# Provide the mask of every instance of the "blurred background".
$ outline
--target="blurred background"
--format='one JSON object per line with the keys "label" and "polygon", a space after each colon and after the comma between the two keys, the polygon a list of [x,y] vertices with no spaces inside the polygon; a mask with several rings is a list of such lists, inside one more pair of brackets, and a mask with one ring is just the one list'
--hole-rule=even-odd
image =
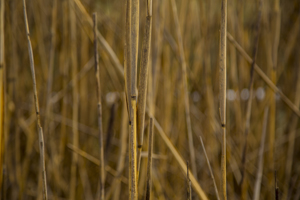
{"label": "blurred background", "polygon": [[[128,199],[128,116],[124,91],[125,87],[123,75],[125,34],[125,1],[109,0],[27,0],[27,12],[35,65],[41,120],[44,131],[46,168],[49,199],[70,199],[70,182],[75,180],[75,199],[97,199],[99,176],[99,152],[97,100],[91,17],[94,11],[98,16],[98,29],[102,36],[99,43],[99,58],[104,139],[104,149],[106,176],[105,185],[106,199]],[[300,103],[300,1],[263,0],[260,9],[258,1],[233,0],[228,2],[228,31],[240,47],[227,40],[227,183],[228,199],[253,199],[260,162],[262,175],[259,199],[275,199],[275,187],[279,188],[280,199],[300,199],[300,177],[299,116],[285,102],[279,93],[284,94],[298,111]],[[2,89],[1,106],[3,130],[1,137],[1,199],[42,199],[42,191],[37,127],[22,1],[16,0],[1,0],[1,21],[4,25],[1,29],[1,85]],[[221,0],[176,0],[180,29],[183,41],[184,56],[187,66],[188,92],[196,168],[195,178],[209,199],[217,199],[212,180],[199,136],[202,137],[219,192],[221,191],[221,131],[219,109],[219,52],[221,9]],[[169,0],[153,0],[152,37],[149,68],[152,79],[149,85],[154,106],[154,116],[184,161],[191,162],[185,114],[182,66],[172,6]],[[155,128],[154,133],[152,199],[185,199],[187,190],[186,175]],[[261,17],[256,63],[266,76],[265,79],[254,70],[254,80],[250,130],[247,137],[247,149],[244,164],[242,158],[245,145],[246,110],[250,95],[249,89],[251,64],[241,52],[241,47],[252,58],[255,44],[256,27],[260,11]],[[149,118],[146,114],[145,133],[139,184],[139,200],[144,197],[146,174]],[[139,47],[141,47],[146,17],[146,1],[140,1],[140,32]],[[72,154],[78,154],[76,174],[71,174]],[[266,82],[266,77],[275,84],[279,92],[275,93]],[[77,134],[78,144],[72,142]],[[198,199],[197,194],[193,191],[193,199]],[[263,152],[259,158],[260,147]]]}

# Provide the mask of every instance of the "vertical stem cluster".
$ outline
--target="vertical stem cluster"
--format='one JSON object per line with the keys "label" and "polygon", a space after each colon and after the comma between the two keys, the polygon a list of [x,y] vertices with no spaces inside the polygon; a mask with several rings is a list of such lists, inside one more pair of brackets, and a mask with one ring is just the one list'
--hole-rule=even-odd
{"label": "vertical stem cluster", "polygon": [[40,163],[42,173],[43,187],[43,199],[46,200],[48,199],[47,190],[47,181],[46,174],[45,159],[44,144],[43,131],[40,120],[40,114],[38,97],[36,83],[35,68],[34,63],[33,52],[30,37],[29,27],[28,22],[26,8],[26,4],[25,0],[23,0],[23,5],[24,17],[26,32],[28,44],[28,48],[30,61],[30,66],[33,84],[34,98],[35,107],[36,113],[37,125],[39,136],[39,140],[40,160],[41,165]]}
{"label": "vertical stem cluster", "polygon": [[102,113],[101,94],[100,80],[99,63],[98,55],[97,38],[97,17],[96,13],[93,13],[94,34],[94,49],[95,67],[95,71],[97,90],[97,96],[98,104],[97,102],[98,110],[98,119],[99,133],[99,137],[100,157],[100,179],[99,177],[100,183],[100,199],[103,200],[105,196],[104,193],[105,173],[104,175],[105,169],[104,156],[103,137],[102,117]]}
{"label": "vertical stem cluster", "polygon": [[220,99],[220,113],[222,132],[222,148],[221,169],[221,174],[222,192],[222,196],[224,200],[228,199],[227,198],[226,185],[227,187],[226,178],[226,73],[227,69],[226,64],[226,54],[227,44],[226,40],[227,34],[227,0],[222,0],[221,13],[221,18],[220,39],[220,52],[219,71]]}

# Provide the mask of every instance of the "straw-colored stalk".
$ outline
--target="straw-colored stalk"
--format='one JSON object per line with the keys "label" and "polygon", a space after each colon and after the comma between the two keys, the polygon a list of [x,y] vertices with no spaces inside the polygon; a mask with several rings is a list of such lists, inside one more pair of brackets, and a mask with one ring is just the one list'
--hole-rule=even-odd
{"label": "straw-colored stalk", "polygon": [[261,182],[263,173],[263,169],[264,161],[263,162],[264,149],[266,134],[267,132],[268,114],[269,109],[267,108],[265,108],[264,112],[264,116],[262,132],[261,141],[258,156],[258,166],[256,178],[254,189],[254,191],[253,200],[259,200],[261,186]]}
{"label": "straw-colored stalk", "polygon": [[40,120],[40,114],[38,97],[37,90],[35,72],[33,53],[30,37],[29,27],[27,17],[26,7],[26,3],[25,0],[23,0],[23,5],[24,17],[26,32],[28,44],[28,48],[30,61],[30,66],[33,84],[34,99],[36,114],[37,126],[39,134],[39,141],[40,159],[40,163],[42,175],[43,189],[43,199],[46,200],[48,199],[47,190],[47,183],[46,172],[45,161],[44,144],[43,131]]}
{"label": "straw-colored stalk", "polygon": [[192,200],[192,195],[191,182],[189,176],[189,164],[187,160],[187,200]]}
{"label": "straw-colored stalk", "polygon": [[3,169],[4,153],[4,113],[5,97],[4,86],[5,82],[4,69],[4,0],[1,0],[0,3],[0,188],[2,188],[3,172],[2,174]]}
{"label": "straw-colored stalk", "polygon": [[130,36],[129,43],[126,43],[127,48],[130,48],[128,57],[130,62],[130,66],[126,66],[130,69],[130,99],[131,107],[130,115],[130,120],[129,149],[129,164],[130,162],[129,172],[130,182],[129,187],[130,199],[135,200],[138,198],[137,181],[137,158],[136,151],[137,151],[136,147],[137,133],[136,134],[137,126],[137,105],[136,107],[137,100],[136,95],[137,97],[136,91],[137,69],[138,48],[139,28],[139,0],[132,0],[130,8],[130,33],[129,31]]}
{"label": "straw-colored stalk", "polygon": [[253,53],[253,60],[251,64],[250,78],[249,89],[250,92],[249,97],[247,104],[246,117],[245,127],[244,144],[242,156],[242,171],[241,169],[242,176],[240,184],[241,187],[243,187],[243,197],[246,198],[245,194],[247,191],[248,190],[244,190],[243,183],[247,181],[244,181],[245,177],[245,165],[247,150],[247,144],[248,136],[250,129],[250,124],[252,105],[253,94],[254,76],[254,68],[256,61],[258,45],[259,35],[260,30],[261,14],[262,16],[261,8],[262,4],[260,0],[259,10],[259,13],[255,31],[256,36],[255,34]]}
{"label": "straw-colored stalk", "polygon": [[220,115],[222,131],[222,148],[221,169],[221,176],[222,196],[223,200],[227,200],[227,192],[226,171],[226,87],[226,73],[227,69],[226,64],[226,53],[227,47],[226,43],[227,27],[227,0],[222,0],[221,13],[221,18],[220,39],[220,49],[219,54],[220,52],[219,71],[219,80],[220,92],[219,90],[220,98]]}
{"label": "straw-colored stalk", "polygon": [[98,103],[97,101],[98,113],[98,119],[99,133],[99,137],[100,157],[100,180],[100,199],[103,200],[105,196],[104,193],[105,175],[104,171],[105,173],[104,166],[105,168],[104,157],[103,137],[102,117],[102,113],[101,94],[100,80],[99,63],[98,55],[97,36],[97,14],[93,13],[94,33],[94,49],[95,67],[95,71],[97,90],[97,97]]}
{"label": "straw-colored stalk", "polygon": [[[72,79],[74,80],[73,85],[73,89],[72,96],[73,100],[72,115],[72,131],[73,137],[72,142],[74,146],[78,147],[79,139],[78,126],[78,122],[79,106],[78,85],[75,79],[77,72],[78,63],[77,62],[77,42],[76,35],[77,37],[76,20],[75,12],[73,8],[74,6],[74,2],[73,0],[69,0],[69,4],[70,26],[70,46],[71,66],[72,70],[71,75],[72,73]],[[74,153],[73,153],[72,157],[71,170],[70,185],[69,196],[70,200],[74,200],[76,197],[77,174],[78,156],[78,154]]]}
{"label": "straw-colored stalk", "polygon": [[203,141],[201,136],[198,138],[200,138],[202,149],[203,147],[203,151],[205,155],[207,163],[209,168],[210,174],[212,178],[214,186],[214,187],[216,194],[217,199],[220,200],[219,194],[215,180],[212,170],[208,157],[206,151]]}
{"label": "straw-colored stalk", "polygon": [[45,130],[46,136],[49,131],[50,116],[51,108],[51,96],[53,80],[54,61],[55,51],[56,35],[55,31],[57,22],[56,23],[57,13],[57,0],[53,0],[52,16],[51,35],[50,54],[48,70],[47,90],[46,99],[46,109],[45,126]]}
{"label": "straw-colored stalk", "polygon": [[145,31],[143,40],[141,56],[141,60],[138,89],[138,94],[137,115],[137,127],[138,141],[137,172],[138,177],[139,179],[140,164],[141,158],[141,154],[143,142],[144,129],[145,113],[146,105],[147,87],[149,66],[150,48],[151,43],[152,21],[152,0],[148,0],[147,3],[147,14],[146,18]]}
{"label": "straw-colored stalk", "polygon": [[180,26],[178,17],[176,4],[175,0],[171,0],[172,9],[174,18],[177,36],[178,44],[179,48],[180,60],[182,68],[182,72],[183,76],[182,80],[184,93],[184,102],[186,118],[186,123],[188,135],[189,149],[190,156],[191,160],[192,171],[197,180],[197,172],[195,154],[194,146],[193,142],[193,138],[191,121],[190,114],[189,97],[188,86],[187,69],[184,52],[182,36],[181,35]]}
{"label": "straw-colored stalk", "polygon": [[148,159],[147,172],[147,176],[146,195],[145,199],[147,200],[151,200],[150,199],[152,184],[152,163],[153,145],[153,137],[154,127],[153,118],[150,118],[150,125],[148,139]]}
{"label": "straw-colored stalk", "polygon": [[[263,80],[273,91],[274,93],[278,94],[286,105],[299,117],[300,117],[300,111],[296,105],[277,87],[270,79],[262,70],[257,64],[255,64],[254,69],[257,73]],[[233,37],[230,33],[227,33],[227,37],[228,39],[235,47],[239,52],[247,61],[247,62],[252,63],[253,61],[252,59],[240,45]]]}
{"label": "straw-colored stalk", "polygon": [[[156,120],[157,119],[153,118],[155,127],[158,131],[158,132],[162,139],[169,149],[178,163],[181,168],[184,172],[186,175],[187,171],[187,167],[185,163],[180,155],[170,140],[165,133],[160,125]],[[202,200],[208,200],[207,196],[206,195],[201,187],[197,181],[195,177],[192,173],[188,173],[190,174],[190,177],[191,183],[197,194]]]}
{"label": "straw-colored stalk", "polygon": [[[270,45],[272,49],[270,49],[272,53],[271,72],[271,79],[274,84],[276,84],[277,74],[277,69],[278,51],[280,35],[280,22],[281,24],[280,4],[279,0],[275,0],[274,3],[274,9],[273,7],[274,15],[274,24],[273,29],[271,29],[274,35],[273,38],[272,45]],[[275,168],[274,164],[274,155],[275,151],[274,146],[275,142],[276,114],[276,95],[272,93],[271,97],[270,106],[270,112],[269,135],[268,142],[269,140],[270,149],[268,158],[269,170],[268,178],[269,180],[269,184],[270,188],[272,188],[273,182],[273,173]]]}
{"label": "straw-colored stalk", "polygon": [[128,118],[126,104],[125,99],[126,101],[126,96],[124,95],[123,102],[122,120],[122,124],[121,127],[122,127],[121,131],[120,146],[121,146],[119,155],[120,155],[118,162],[117,169],[117,179],[115,179],[116,183],[111,185],[116,185],[114,186],[115,188],[113,198],[115,200],[116,200],[120,199],[121,187],[120,181],[118,177],[122,174],[124,167],[126,155],[127,143],[128,129],[127,131]]}

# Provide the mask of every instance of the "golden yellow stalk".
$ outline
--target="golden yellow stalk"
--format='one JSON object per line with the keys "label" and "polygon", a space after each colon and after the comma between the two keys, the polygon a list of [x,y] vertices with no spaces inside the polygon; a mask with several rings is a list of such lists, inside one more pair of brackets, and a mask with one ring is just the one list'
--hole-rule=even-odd
{"label": "golden yellow stalk", "polygon": [[28,44],[28,48],[30,61],[30,66],[33,84],[34,98],[36,114],[37,124],[39,135],[39,141],[40,159],[40,163],[42,175],[43,195],[43,199],[46,200],[48,199],[47,190],[47,181],[46,174],[45,159],[43,131],[40,120],[40,114],[38,97],[36,83],[35,70],[33,52],[30,37],[29,27],[27,17],[26,7],[26,3],[25,0],[23,0],[23,5],[24,17],[26,32]]}
{"label": "golden yellow stalk", "polygon": [[95,67],[95,71],[97,90],[97,98],[98,116],[99,136],[100,158],[100,171],[99,175],[100,185],[100,200],[104,200],[105,195],[104,191],[105,177],[104,169],[105,165],[104,160],[104,156],[103,137],[102,116],[102,112],[101,95],[100,79],[99,64],[98,54],[97,37],[97,14],[93,12],[94,34],[94,47]]}
{"label": "golden yellow stalk", "polygon": [[220,106],[220,115],[222,131],[222,148],[221,169],[222,173],[221,174],[222,196],[223,200],[227,200],[227,191],[226,170],[226,87],[226,80],[227,82],[226,75],[227,68],[226,65],[226,56],[227,44],[226,40],[227,30],[227,0],[222,0],[221,11],[221,18],[220,39],[220,57],[219,66],[220,64],[219,73],[219,82]]}

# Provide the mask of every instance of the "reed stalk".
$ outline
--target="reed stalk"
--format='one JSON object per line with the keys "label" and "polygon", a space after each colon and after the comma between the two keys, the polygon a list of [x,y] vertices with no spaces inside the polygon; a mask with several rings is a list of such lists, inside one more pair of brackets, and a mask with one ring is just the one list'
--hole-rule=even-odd
{"label": "reed stalk", "polygon": [[264,158],[263,160],[265,142],[267,130],[268,116],[269,109],[267,106],[264,111],[263,125],[262,132],[261,140],[259,149],[258,158],[258,166],[255,183],[254,189],[253,200],[259,200],[260,193],[261,187],[261,183],[263,174]]}
{"label": "reed stalk", "polygon": [[196,162],[194,146],[193,138],[191,121],[190,112],[189,97],[188,84],[187,69],[184,52],[182,36],[181,35],[180,26],[178,17],[176,4],[175,0],[171,0],[172,9],[173,13],[173,17],[174,17],[178,43],[179,49],[180,58],[180,62],[182,67],[182,72],[183,76],[182,80],[184,93],[184,101],[186,120],[186,125],[187,127],[189,147],[192,170],[193,173],[197,180],[197,173]]}
{"label": "reed stalk", "polygon": [[23,8],[25,25],[27,38],[28,45],[28,49],[30,61],[30,65],[31,73],[33,84],[34,99],[36,115],[36,119],[39,136],[39,140],[40,160],[40,166],[42,174],[43,195],[43,199],[46,200],[48,199],[47,190],[47,179],[46,174],[45,159],[44,140],[43,131],[40,120],[40,111],[38,98],[37,89],[36,79],[34,61],[33,52],[31,43],[30,36],[28,21],[27,17],[26,4],[25,0],[23,0]]}
{"label": "reed stalk", "polygon": [[220,39],[220,49],[219,54],[220,58],[219,63],[219,84],[220,92],[219,90],[220,96],[220,115],[222,131],[222,148],[221,169],[221,179],[222,191],[221,195],[223,200],[227,200],[227,191],[226,170],[226,87],[226,81],[227,83],[226,73],[227,69],[226,65],[226,61],[227,55],[226,57],[227,45],[226,39],[227,35],[227,0],[222,0],[221,11],[221,18]]}
{"label": "reed stalk", "polygon": [[5,62],[4,55],[4,9],[4,4],[5,0],[1,0],[0,3],[0,147],[0,187],[2,191],[3,178],[3,174],[4,154],[4,149],[5,151],[4,144],[5,146],[4,139],[4,132],[5,108],[5,81],[5,65],[4,60]]}
{"label": "reed stalk", "polygon": [[150,200],[151,198],[152,182],[152,164],[153,146],[153,135],[154,129],[153,118],[150,118],[150,125],[148,139],[148,157],[147,174],[147,178],[146,183],[147,181],[146,189],[146,193],[145,198],[146,200]]}
{"label": "reed stalk", "polygon": [[[74,146],[78,147],[79,143],[78,123],[79,107],[78,85],[78,84],[75,80],[75,79],[77,72],[78,65],[77,58],[77,36],[76,19],[75,12],[73,8],[74,6],[74,2],[73,0],[69,0],[69,10],[70,24],[69,22],[70,28],[70,49],[71,73],[73,81],[73,87],[72,96],[73,100],[72,109],[72,142]],[[72,158],[71,170],[70,179],[70,185],[69,196],[70,200],[75,200],[76,196],[77,175],[78,161],[78,155],[75,153],[73,153]]]}
{"label": "reed stalk", "polygon": [[104,190],[105,178],[104,167],[105,169],[104,156],[103,137],[102,115],[101,93],[100,81],[99,62],[98,55],[97,36],[97,14],[93,13],[94,33],[94,49],[95,67],[95,71],[97,90],[97,98],[98,118],[99,134],[99,138],[100,158],[100,171],[99,175],[100,187],[100,200],[104,200],[105,195]]}
{"label": "reed stalk", "polygon": [[262,1],[260,1],[259,6],[259,12],[257,22],[255,29],[255,33],[256,33],[254,40],[253,56],[253,60],[251,64],[250,75],[249,92],[250,90],[249,98],[247,104],[246,116],[244,138],[244,144],[242,156],[242,167],[241,172],[242,176],[241,180],[240,185],[242,189],[242,198],[244,199],[246,198],[246,194],[245,194],[247,190],[245,187],[247,187],[242,183],[244,183],[245,175],[245,165],[247,150],[247,144],[248,136],[250,129],[250,124],[252,105],[253,95],[254,75],[254,67],[256,62],[258,47],[259,35],[260,31],[261,17],[262,13],[261,9],[262,5]]}
{"label": "reed stalk", "polygon": [[141,158],[141,154],[143,142],[144,128],[145,115],[147,90],[148,81],[149,61],[150,54],[151,50],[150,47],[151,43],[152,21],[152,0],[148,0],[147,3],[147,14],[146,19],[144,36],[143,41],[141,53],[141,57],[140,72],[139,76],[138,93],[137,115],[137,129],[138,141],[137,172],[138,177],[139,179],[140,164]]}

